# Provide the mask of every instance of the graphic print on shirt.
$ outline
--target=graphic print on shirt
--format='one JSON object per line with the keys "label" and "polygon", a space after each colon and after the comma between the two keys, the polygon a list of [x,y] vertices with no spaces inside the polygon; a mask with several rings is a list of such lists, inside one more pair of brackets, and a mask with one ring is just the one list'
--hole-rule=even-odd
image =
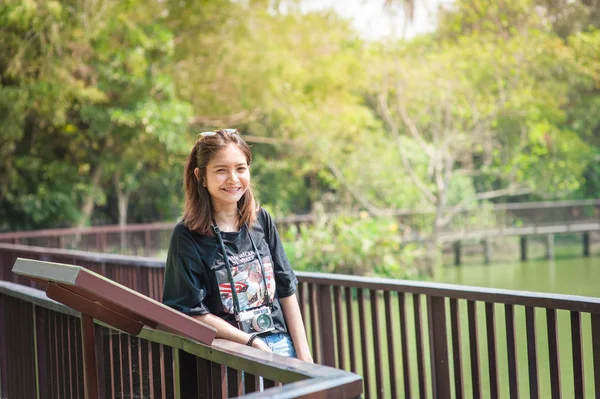
{"label": "graphic print on shirt", "polygon": [[[235,287],[241,311],[258,307],[267,304],[266,299],[265,285],[263,281],[260,264],[256,255],[253,251],[248,251],[233,255],[228,255]],[[228,276],[227,270],[221,257],[216,263],[222,263],[222,267],[218,267],[216,272],[222,304],[226,313],[234,314],[234,309],[232,293],[232,288]],[[269,296],[273,300],[275,293],[275,286],[272,261],[269,255],[262,258]]]}

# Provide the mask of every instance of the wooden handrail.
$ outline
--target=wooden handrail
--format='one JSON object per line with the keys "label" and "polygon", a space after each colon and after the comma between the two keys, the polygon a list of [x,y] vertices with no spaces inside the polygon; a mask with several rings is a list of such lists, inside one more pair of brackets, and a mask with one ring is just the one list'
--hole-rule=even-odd
{"label": "wooden handrail", "polygon": [[[120,225],[111,225],[88,227],[77,227],[37,230],[33,231],[21,231],[0,233],[0,241],[20,239],[90,234],[101,234],[129,232],[159,231],[172,229],[176,222],[166,222]],[[490,207],[489,211],[524,210],[532,210],[566,208],[580,206],[591,206],[600,207],[600,198],[590,200],[574,200],[497,204]],[[313,223],[318,216],[311,214],[304,215],[292,215],[284,217],[275,218],[276,224]],[[389,217],[428,215],[435,213],[434,209],[419,211],[404,209],[383,210],[381,214]],[[461,207],[447,207],[445,211],[458,212],[480,211],[481,208]],[[325,217],[345,216],[358,217],[359,212],[326,214]]]}
{"label": "wooden handrail", "polygon": [[[181,350],[198,357],[229,367],[250,372],[254,374],[285,383],[286,385],[243,396],[249,398],[262,397],[292,398],[307,397],[327,397],[352,398],[359,397],[362,392],[362,378],[356,374],[320,365],[307,363],[299,360],[261,351],[257,349],[229,341],[218,339],[208,346],[184,337],[166,332],[145,327],[139,334],[139,338]],[[79,317],[79,313],[68,307],[46,297],[43,291],[4,281],[0,281],[0,295],[5,295],[63,314]],[[110,328],[106,324],[95,320],[95,324]]]}
{"label": "wooden handrail", "polygon": [[[587,312],[591,313],[600,314],[600,298],[559,294],[511,290],[417,281],[367,277],[338,274],[306,272],[297,271],[296,275],[301,282],[342,287],[348,287],[390,291],[396,291],[442,297],[508,304]],[[21,245],[0,243],[0,250],[7,250],[18,252],[23,256],[32,255],[57,255],[70,258],[74,261],[93,262],[104,264],[108,266],[112,264],[138,266],[154,268],[165,268],[165,260],[132,256],[97,253],[73,250],[54,249]]]}

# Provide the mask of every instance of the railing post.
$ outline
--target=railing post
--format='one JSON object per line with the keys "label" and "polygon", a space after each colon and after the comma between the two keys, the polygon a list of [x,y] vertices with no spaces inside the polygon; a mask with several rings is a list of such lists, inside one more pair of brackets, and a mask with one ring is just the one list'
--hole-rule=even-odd
{"label": "railing post", "polygon": [[85,397],[88,399],[94,399],[98,398],[98,381],[97,366],[95,352],[95,346],[94,323],[93,318],[83,313],[81,315],[81,332],[82,336],[83,358]]}
{"label": "railing post", "polygon": [[484,254],[484,260],[485,264],[490,264],[491,262],[492,250],[492,246],[491,241],[490,243],[491,238],[486,238],[483,240]]}
{"label": "railing post", "polygon": [[585,257],[589,257],[590,255],[590,233],[583,233],[583,256]]}
{"label": "railing post", "polygon": [[332,367],[335,367],[335,353],[334,334],[333,330],[334,326],[333,318],[331,294],[331,287],[328,285],[318,285],[319,311],[319,321],[322,355],[322,364]]}
{"label": "railing post", "polygon": [[527,259],[527,237],[525,236],[520,236],[520,245],[521,261],[526,261]]}
{"label": "railing post", "polygon": [[445,298],[440,297],[428,296],[429,324],[429,335],[433,390],[433,397],[438,399],[451,397],[448,357],[446,319]]}
{"label": "railing post", "polygon": [[151,248],[152,241],[151,240],[151,235],[149,230],[145,230],[144,235],[144,254],[145,256],[149,256],[154,252],[153,248]]}
{"label": "railing post", "polygon": [[460,266],[461,264],[461,244],[460,240],[457,240],[454,244],[454,250],[455,266]]}

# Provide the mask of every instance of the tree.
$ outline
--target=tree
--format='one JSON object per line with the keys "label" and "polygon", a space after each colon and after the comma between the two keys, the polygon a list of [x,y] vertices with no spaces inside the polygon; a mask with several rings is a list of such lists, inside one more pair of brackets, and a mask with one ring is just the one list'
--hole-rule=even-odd
{"label": "tree", "polygon": [[72,140],[77,129],[69,122],[72,105],[79,101],[99,101],[103,96],[96,88],[85,84],[78,77],[81,73],[79,58],[85,49],[78,45],[81,34],[69,10],[56,1],[35,1],[25,2],[9,0],[0,5],[0,34],[3,38],[0,48],[0,112],[3,128],[0,132],[0,218],[3,222],[0,228],[30,228],[68,224],[79,216],[77,210],[80,196],[93,188],[93,184],[82,178],[90,172],[83,160],[79,140]]}
{"label": "tree", "polygon": [[[570,50],[534,17],[529,16],[525,2],[510,3],[510,13],[499,4],[489,6],[476,2],[458,2],[459,9],[450,21],[450,27],[442,27],[440,31],[452,32],[449,38],[424,38],[407,44],[393,43],[388,46],[376,45],[376,60],[388,60],[373,70],[373,88],[367,94],[374,109],[385,123],[396,146],[405,171],[424,199],[435,211],[427,246],[429,259],[426,273],[433,274],[440,229],[452,221],[457,210],[448,211],[449,206],[473,205],[480,201],[535,192],[542,195],[567,193],[577,188],[588,159],[585,155],[587,148],[578,135],[564,126],[565,116],[562,108],[567,101],[569,73],[577,73],[577,69],[570,60]],[[426,163],[415,163],[414,148],[426,157]],[[452,190],[463,188],[460,198],[451,198]],[[453,24],[465,31],[458,34]]]}

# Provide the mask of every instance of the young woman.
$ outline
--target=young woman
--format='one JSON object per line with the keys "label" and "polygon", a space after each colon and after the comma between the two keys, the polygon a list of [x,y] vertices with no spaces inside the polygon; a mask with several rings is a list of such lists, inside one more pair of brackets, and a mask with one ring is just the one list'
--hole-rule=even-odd
{"label": "young woman", "polygon": [[186,161],[184,176],[185,203],[182,220],[174,228],[167,257],[163,298],[165,304],[212,326],[217,329],[217,337],[248,345],[263,350],[312,362],[295,292],[297,281],[285,254],[276,228],[269,214],[259,206],[253,195],[250,183],[250,166],[252,159],[250,149],[235,129],[201,133]]}

